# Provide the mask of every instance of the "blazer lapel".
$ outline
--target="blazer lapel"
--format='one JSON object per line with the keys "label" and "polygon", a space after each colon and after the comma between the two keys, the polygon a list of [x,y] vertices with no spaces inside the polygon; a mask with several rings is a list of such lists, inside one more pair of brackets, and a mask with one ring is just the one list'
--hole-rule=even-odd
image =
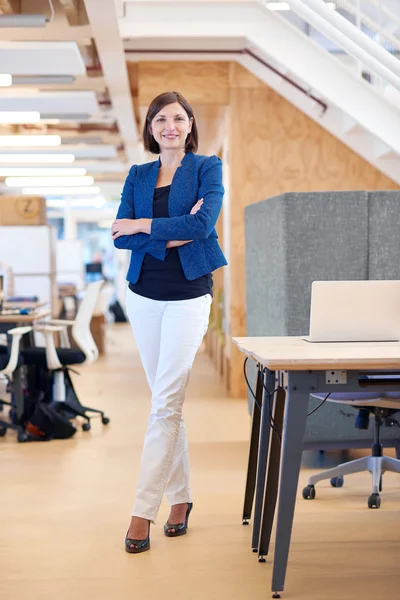
{"label": "blazer lapel", "polygon": [[149,171],[144,177],[141,183],[140,192],[136,200],[140,205],[140,218],[153,218],[153,206],[154,190],[156,185],[160,164],[160,160],[151,163]]}
{"label": "blazer lapel", "polygon": [[180,216],[185,213],[185,199],[189,204],[193,195],[193,187],[195,164],[193,152],[188,152],[183,159],[180,167],[176,171],[171,186],[168,204],[169,212],[169,216]]}

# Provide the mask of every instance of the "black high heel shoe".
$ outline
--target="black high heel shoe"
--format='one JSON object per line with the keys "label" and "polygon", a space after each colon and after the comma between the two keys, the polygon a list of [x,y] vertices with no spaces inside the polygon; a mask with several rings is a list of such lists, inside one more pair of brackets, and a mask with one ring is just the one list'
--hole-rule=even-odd
{"label": "black high heel shoe", "polygon": [[[129,553],[139,553],[144,552],[150,549],[150,521],[149,523],[148,534],[146,538],[141,540],[129,538],[126,535],[125,544],[125,550]],[[128,536],[128,531],[127,534]]]}
{"label": "black high heel shoe", "polygon": [[189,516],[191,511],[193,507],[193,503],[188,503],[188,508],[186,514],[185,520],[183,523],[175,524],[170,524],[167,520],[167,522],[164,526],[164,534],[168,537],[175,537],[185,535],[187,532]]}

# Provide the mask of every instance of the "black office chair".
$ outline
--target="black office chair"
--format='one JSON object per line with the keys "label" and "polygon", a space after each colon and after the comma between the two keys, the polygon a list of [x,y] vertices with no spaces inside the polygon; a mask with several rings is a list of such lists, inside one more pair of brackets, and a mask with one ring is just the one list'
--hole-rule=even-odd
{"label": "black office chair", "polygon": [[[11,329],[7,332],[11,337],[11,343],[7,346],[0,346],[0,377],[5,378],[12,391],[13,387],[13,377],[16,370],[22,366],[23,362],[20,353],[20,341],[23,335],[31,331],[31,327],[20,327]],[[0,437],[4,437],[8,429],[10,429],[18,432],[18,441],[23,442],[28,441],[30,437],[24,430],[22,426],[12,423],[8,421],[0,420]],[[1,399],[0,402],[1,411],[5,405],[11,406],[11,403]],[[22,390],[18,390],[18,393],[22,393]]]}
{"label": "black office chair", "polygon": [[[84,431],[90,430],[91,426],[89,413],[95,413],[101,416],[102,423],[106,426],[109,422],[109,418],[105,416],[103,411],[82,405],[75,391],[69,372],[71,366],[93,362],[98,358],[99,353],[90,331],[90,323],[96,304],[102,281],[96,281],[88,285],[74,321],[52,320],[34,328],[42,331],[46,340],[46,346],[23,349],[22,355],[25,364],[35,366],[46,372],[52,381],[52,391],[47,394],[51,397],[53,407],[70,418],[80,416],[86,420],[82,427]],[[67,333],[67,327],[71,327],[71,335],[77,347],[73,348],[69,347],[69,339]],[[56,349],[53,335],[57,332],[60,332],[61,346]]]}
{"label": "black office chair", "polygon": [[[371,392],[344,392],[330,395],[328,401],[348,405],[358,409],[358,414],[355,423],[355,427],[361,429],[368,429],[370,417],[374,416],[374,431],[371,455],[359,459],[353,460],[309,477],[307,486],[303,490],[303,498],[308,500],[316,497],[315,484],[320,481],[330,479],[331,487],[343,487],[344,476],[369,470],[372,476],[372,492],[368,499],[368,507],[378,509],[381,504],[380,492],[382,491],[382,475],[387,471],[400,474],[400,451],[396,447],[396,458],[387,457],[383,455],[383,447],[381,439],[381,426],[392,427],[400,427],[400,423],[394,416],[400,412],[400,392],[375,393]],[[385,374],[369,376],[368,380],[376,385],[383,381],[391,379],[400,385],[400,378]],[[324,394],[311,394],[317,398],[323,400]]]}

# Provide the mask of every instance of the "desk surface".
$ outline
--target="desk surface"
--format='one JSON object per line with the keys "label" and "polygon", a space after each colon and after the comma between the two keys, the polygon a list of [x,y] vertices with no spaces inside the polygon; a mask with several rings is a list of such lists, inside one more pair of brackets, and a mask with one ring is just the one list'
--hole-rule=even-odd
{"label": "desk surface", "polygon": [[42,308],[42,307],[47,305],[48,303],[44,301],[30,302],[15,302],[5,301],[3,304],[3,308],[4,310],[13,309],[21,309],[19,308],[28,309],[37,309]]}
{"label": "desk surface", "polygon": [[271,370],[289,370],[293,371],[341,369],[400,369],[400,342],[378,342],[318,343],[311,343],[304,340],[300,337],[287,337],[249,337],[233,338],[233,341],[241,352]]}
{"label": "desk surface", "polygon": [[40,310],[32,311],[30,314],[26,315],[13,314],[5,315],[0,314],[0,324],[14,323],[20,325],[24,324],[27,325],[31,324],[35,321],[39,320],[51,315],[51,309],[42,309]]}

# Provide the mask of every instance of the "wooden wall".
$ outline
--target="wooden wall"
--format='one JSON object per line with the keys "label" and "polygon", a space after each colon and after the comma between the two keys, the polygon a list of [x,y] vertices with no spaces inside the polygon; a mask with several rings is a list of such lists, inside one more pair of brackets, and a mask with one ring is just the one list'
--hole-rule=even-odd
{"label": "wooden wall", "polygon": [[[230,275],[232,292],[230,302],[230,332],[233,337],[246,335],[244,253],[245,249],[244,228],[244,210],[246,205],[289,191],[363,190],[398,189],[399,186],[382,174],[283,98],[240,66],[232,63],[230,69],[230,128],[230,216],[231,220]],[[230,351],[230,394],[236,398],[246,395],[242,371],[243,357],[232,344]]]}
{"label": "wooden wall", "polygon": [[192,62],[183,61],[140,62],[138,67],[139,89],[139,104],[148,106],[152,99],[159,94],[168,91],[178,91],[188,100],[191,105],[222,105],[226,106],[229,102],[229,62],[196,61]]}

